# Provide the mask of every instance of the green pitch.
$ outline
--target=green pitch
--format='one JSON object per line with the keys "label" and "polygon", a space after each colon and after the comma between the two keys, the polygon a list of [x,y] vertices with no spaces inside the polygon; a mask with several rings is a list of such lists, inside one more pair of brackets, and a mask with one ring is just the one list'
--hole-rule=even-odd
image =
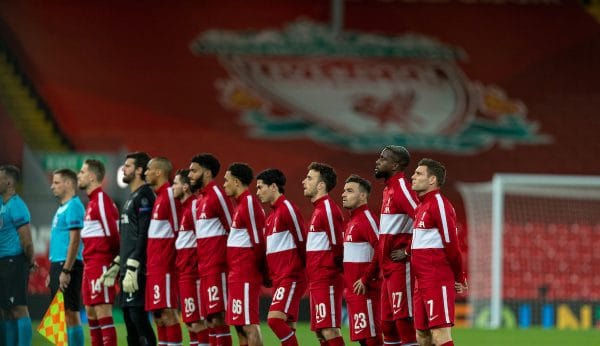
{"label": "green pitch", "polygon": [[[456,346],[487,345],[491,346],[498,345],[522,346],[541,345],[547,346],[578,345],[600,345],[600,330],[593,330],[577,331],[567,330],[517,329],[484,330],[470,329],[455,329],[453,333],[454,341]],[[299,323],[297,334],[300,345],[318,345],[315,336],[310,332],[309,323]],[[274,346],[279,345],[278,341],[267,325],[261,325],[265,346]],[[32,345],[52,345],[36,331],[39,321],[33,321],[34,329]],[[118,339],[118,345],[126,345],[126,332],[124,323],[116,323]],[[86,345],[90,345],[89,338],[89,331],[86,324],[84,330],[86,341]],[[349,345],[348,328],[343,328],[345,343]],[[183,329],[184,345],[188,345],[188,339],[187,330]],[[233,345],[237,345],[237,339],[232,327],[232,333],[234,341]]]}

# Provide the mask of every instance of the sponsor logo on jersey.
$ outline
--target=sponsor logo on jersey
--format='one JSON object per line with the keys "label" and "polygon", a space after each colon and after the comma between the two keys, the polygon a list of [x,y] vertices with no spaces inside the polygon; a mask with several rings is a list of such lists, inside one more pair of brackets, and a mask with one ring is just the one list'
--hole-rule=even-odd
{"label": "sponsor logo on jersey", "polygon": [[468,64],[467,53],[462,48],[448,45],[430,37],[414,33],[391,36],[355,31],[347,31],[334,36],[328,26],[305,20],[300,20],[289,24],[281,30],[266,30],[251,32],[240,32],[214,29],[202,32],[191,46],[196,54],[216,54],[232,79],[216,81],[222,106],[240,113],[240,121],[249,128],[249,136],[276,139],[288,139],[292,137],[307,137],[315,141],[355,152],[379,151],[381,147],[390,143],[402,144],[413,149],[468,154],[476,153],[490,148],[497,143],[509,148],[517,143],[538,144],[550,142],[550,137],[538,133],[538,125],[527,119],[527,107],[519,100],[511,98],[499,87],[469,80],[458,63]]}

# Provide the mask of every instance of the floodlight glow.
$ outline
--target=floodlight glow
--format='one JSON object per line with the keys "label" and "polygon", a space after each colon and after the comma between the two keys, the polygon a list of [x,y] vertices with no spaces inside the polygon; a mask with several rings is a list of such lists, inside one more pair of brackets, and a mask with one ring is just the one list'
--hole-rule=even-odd
{"label": "floodlight glow", "polygon": [[123,189],[127,187],[129,185],[125,183],[123,181],[124,174],[123,171],[124,166],[122,165],[118,168],[116,176],[117,184],[119,187]]}

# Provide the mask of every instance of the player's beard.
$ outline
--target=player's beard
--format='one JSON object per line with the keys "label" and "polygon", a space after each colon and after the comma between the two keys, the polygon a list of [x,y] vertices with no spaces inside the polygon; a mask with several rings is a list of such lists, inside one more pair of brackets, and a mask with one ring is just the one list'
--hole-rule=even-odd
{"label": "player's beard", "polygon": [[311,189],[309,186],[308,188],[304,189],[303,193],[305,197],[312,198],[316,195],[317,191],[316,192],[316,187],[315,189]]}
{"label": "player's beard", "polygon": [[390,176],[390,173],[385,171],[378,170],[376,169],[374,174],[375,178],[380,179],[382,178],[387,180]]}
{"label": "player's beard", "polygon": [[202,179],[199,179],[193,184],[190,183],[191,186],[190,187],[193,192],[201,190],[203,188],[203,184]]}
{"label": "player's beard", "polygon": [[124,175],[122,179],[122,182],[126,184],[130,184],[134,179],[134,173],[129,175]]}

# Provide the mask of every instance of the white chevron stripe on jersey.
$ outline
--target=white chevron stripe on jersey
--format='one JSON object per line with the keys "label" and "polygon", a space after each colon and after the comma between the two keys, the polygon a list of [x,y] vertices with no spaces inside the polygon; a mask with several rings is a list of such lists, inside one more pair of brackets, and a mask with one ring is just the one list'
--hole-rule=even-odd
{"label": "white chevron stripe on jersey", "polygon": [[297,236],[299,241],[302,242],[304,241],[303,236],[296,213],[293,207],[289,201],[285,199],[284,203],[287,208],[289,212],[295,227],[296,235]]}
{"label": "white chevron stripe on jersey", "polygon": [[266,248],[266,253],[269,254],[295,249],[296,247],[293,236],[288,230],[275,233],[268,236],[266,242],[267,243]]}
{"label": "white chevron stripe on jersey", "polygon": [[178,230],[179,228],[178,218],[177,213],[176,204],[174,196],[172,187],[168,187],[167,190],[170,207],[172,216],[173,224],[173,229]]}
{"label": "white chevron stripe on jersey", "polygon": [[104,202],[104,193],[99,191],[98,196],[98,206],[102,222],[102,223],[106,236],[110,236],[110,229],[107,220],[105,207]]}
{"label": "white chevron stripe on jersey", "polygon": [[224,197],[220,190],[217,186],[213,186],[213,190],[215,193],[218,199],[222,209],[224,213],[228,223],[228,227],[231,227],[232,223],[232,219],[231,214]]}
{"label": "white chevron stripe on jersey", "polygon": [[403,233],[408,234],[412,234],[412,229],[413,223],[411,218],[406,214],[381,214],[380,219],[380,234],[384,234],[395,235]]}
{"label": "white chevron stripe on jersey", "polygon": [[347,263],[370,263],[374,255],[374,250],[370,243],[366,242],[344,242],[344,248],[343,261]]}
{"label": "white chevron stripe on jersey", "polygon": [[442,197],[438,192],[435,196],[436,198],[440,214],[440,218],[441,218],[444,237],[445,242],[448,243],[450,242],[449,232],[445,208]]}
{"label": "white chevron stripe on jersey", "polygon": [[327,251],[331,250],[331,245],[328,237],[327,236],[326,232],[322,231],[321,232],[317,231],[312,231],[314,232],[309,232],[307,238],[306,251]]}
{"label": "white chevron stripe on jersey", "polygon": [[152,239],[156,239],[173,238],[175,237],[175,233],[174,233],[170,223],[168,220],[158,220],[152,219],[149,226],[148,233],[148,238]]}
{"label": "white chevron stripe on jersey", "polygon": [[84,221],[84,223],[83,227],[81,231],[81,237],[84,238],[102,237],[106,237],[103,227],[100,221],[96,220],[93,220],[89,221]]}
{"label": "white chevron stripe on jersey", "polygon": [[329,200],[325,200],[324,202],[325,206],[328,223],[329,227],[329,231],[331,235],[331,242],[335,245],[337,244],[337,240],[336,238],[334,226],[332,213],[331,206]]}
{"label": "white chevron stripe on jersey", "polygon": [[198,219],[196,222],[196,238],[199,239],[214,237],[219,236],[226,236],[227,233],[221,222],[219,218],[211,218],[209,219]]}
{"label": "white chevron stripe on jersey", "polygon": [[405,181],[404,179],[399,179],[399,183],[402,191],[405,197],[410,204],[413,209],[413,210],[417,207],[417,203],[416,202],[413,198],[409,191]]}
{"label": "white chevron stripe on jersey", "polygon": [[411,246],[412,249],[423,249],[444,248],[441,237],[437,228],[433,228],[431,229],[414,229],[413,236]]}
{"label": "white chevron stripe on jersey", "polygon": [[258,233],[254,211],[254,208],[252,196],[248,195],[250,196],[247,196],[247,200],[249,216],[253,233],[254,238],[254,242],[257,244],[261,243]]}
{"label": "white chevron stripe on jersey", "polygon": [[252,248],[252,243],[249,235],[247,229],[231,228],[228,236],[227,243],[227,247],[235,247],[248,248]]}
{"label": "white chevron stripe on jersey", "polygon": [[175,245],[176,249],[179,249],[196,248],[197,244],[197,242],[196,237],[194,232],[189,230],[185,230],[187,231],[179,231],[177,237]]}
{"label": "white chevron stripe on jersey", "polygon": [[368,209],[364,211],[364,213],[368,220],[372,230],[375,234],[378,239],[379,237],[379,230],[377,226],[377,224],[370,211]]}

